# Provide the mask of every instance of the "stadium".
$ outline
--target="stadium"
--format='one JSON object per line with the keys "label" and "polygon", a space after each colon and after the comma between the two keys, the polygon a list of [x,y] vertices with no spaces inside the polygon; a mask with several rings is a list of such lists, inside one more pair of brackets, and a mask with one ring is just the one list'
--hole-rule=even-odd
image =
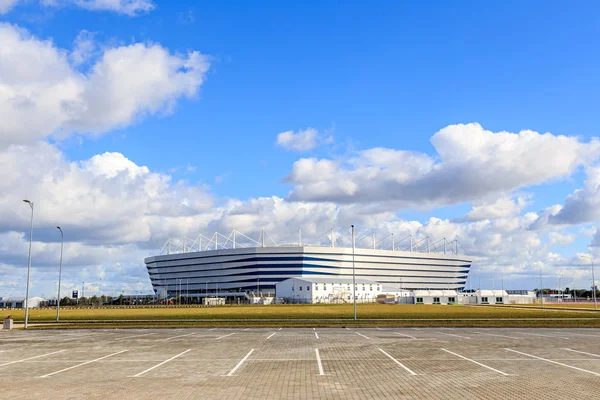
{"label": "stadium", "polygon": [[[279,245],[263,230],[259,242],[235,230],[227,236],[216,233],[210,238],[200,234],[196,239],[170,239],[158,255],[146,258],[145,262],[154,291],[161,298],[181,297],[186,302],[200,302],[203,297],[220,297],[232,300],[243,298],[259,293],[275,295],[275,284],[294,277],[352,280],[354,266],[356,279],[370,280],[391,287],[409,290],[428,289],[462,290],[465,286],[471,262],[467,257],[458,253],[459,241],[448,241],[444,238],[432,244],[428,237],[415,242],[411,235],[396,243],[393,233],[376,244],[374,233],[369,247],[335,246],[343,241],[331,230],[329,245],[304,245],[299,231],[297,244]],[[265,245],[265,237],[271,239],[272,244]],[[411,244],[405,249],[401,248],[402,242],[406,246],[409,239]],[[387,249],[382,245],[387,242]]]}

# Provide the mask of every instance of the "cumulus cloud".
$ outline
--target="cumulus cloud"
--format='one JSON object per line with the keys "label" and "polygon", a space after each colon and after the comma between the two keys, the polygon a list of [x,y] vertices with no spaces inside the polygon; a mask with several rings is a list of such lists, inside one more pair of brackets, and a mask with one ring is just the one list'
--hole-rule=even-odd
{"label": "cumulus cloud", "polygon": [[578,138],[527,131],[516,133],[487,131],[478,123],[451,125],[438,132],[430,139],[438,154],[434,157],[421,153],[379,148],[362,151],[352,158],[340,160],[318,159],[302,159],[296,162],[286,180],[295,186],[289,196],[290,200],[314,201],[331,201],[345,203],[367,203],[377,201],[391,204],[394,208],[411,207],[432,207],[480,200],[491,195],[510,192],[516,189],[566,177],[572,174],[577,167],[591,162],[599,155],[600,143],[595,139],[588,143],[581,142]]}
{"label": "cumulus cloud", "polygon": [[564,205],[559,212],[549,218],[549,223],[556,224],[577,224],[595,222],[600,219],[600,166],[591,166],[586,169],[586,178],[584,187],[576,190],[566,198]]}
{"label": "cumulus cloud", "polygon": [[[0,148],[13,144],[27,144],[51,135],[57,138],[63,138],[75,132],[82,134],[97,135],[116,128],[127,126],[148,115],[172,111],[178,99],[183,96],[190,97],[195,95],[203,82],[209,66],[207,57],[195,51],[182,55],[171,54],[168,50],[158,44],[141,43],[106,49],[98,60],[92,65],[88,74],[79,73],[69,61],[69,53],[65,50],[57,48],[51,41],[38,39],[24,30],[10,24],[0,24],[0,77],[0,120],[4,121],[0,126]],[[86,55],[88,45],[75,48],[75,62],[81,61]]]}
{"label": "cumulus cloud", "polygon": [[474,203],[471,211],[467,214],[466,219],[473,221],[488,219],[494,219],[512,216],[519,214],[528,204],[527,199],[523,196],[513,199],[505,195],[502,195],[491,201],[479,201]]}
{"label": "cumulus cloud", "polygon": [[287,150],[300,152],[310,150],[322,144],[330,143],[334,140],[332,136],[326,137],[322,137],[316,129],[312,128],[308,128],[294,133],[294,131],[286,131],[278,134],[276,142],[277,145]]}
{"label": "cumulus cloud", "polygon": [[5,14],[13,8],[20,0],[0,0],[0,14]]}
{"label": "cumulus cloud", "polygon": [[[156,6],[152,1],[148,0],[40,0],[40,4],[47,7],[66,7],[68,6],[77,7],[93,11],[108,11],[131,16],[135,16],[147,13],[153,10]],[[0,0],[0,14],[5,14],[15,7],[17,3],[22,2],[22,0]]]}
{"label": "cumulus cloud", "polygon": [[39,143],[31,147],[13,146],[0,154],[0,231],[15,231],[27,225],[29,210],[22,207],[22,198],[27,198],[35,202],[35,215],[36,231],[45,236],[59,224],[73,238],[82,243],[101,244],[111,244],[147,242],[156,244],[165,240],[174,222],[178,224],[178,233],[185,233],[187,225],[202,224],[203,218],[193,219],[204,212],[209,218],[214,199],[201,187],[188,185],[183,182],[173,182],[170,176],[152,172],[146,166],[139,166],[119,153],[103,153],[81,162],[69,162],[55,146],[45,143]]}
{"label": "cumulus cloud", "polygon": [[135,16],[147,13],[153,10],[156,6],[152,1],[148,0],[40,0],[42,5],[50,7],[59,7],[72,6],[94,11],[108,11],[131,16]]}

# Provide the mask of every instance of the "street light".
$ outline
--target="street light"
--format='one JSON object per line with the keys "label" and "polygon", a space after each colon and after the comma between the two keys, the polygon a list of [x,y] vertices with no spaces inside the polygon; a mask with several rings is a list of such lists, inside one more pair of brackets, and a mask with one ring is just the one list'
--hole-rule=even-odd
{"label": "street light", "polygon": [[540,289],[541,305],[543,309],[544,307],[544,299],[543,286],[542,269],[542,265],[540,262]]}
{"label": "street light", "polygon": [[60,231],[61,235],[61,251],[60,255],[59,272],[58,288],[57,301],[57,306],[56,321],[59,322],[60,300],[60,296],[62,268],[63,249],[64,241],[64,235],[62,230],[59,225],[57,228]]}
{"label": "street light", "polygon": [[26,293],[25,304],[26,308],[24,325],[24,329],[27,329],[28,324],[29,304],[29,293],[30,279],[31,257],[32,237],[33,219],[34,203],[28,200],[22,200],[30,206],[31,210],[30,233],[29,253],[28,258],[27,282],[26,289]]}
{"label": "street light", "polygon": [[356,301],[356,290],[355,269],[355,234],[354,225],[351,225],[352,235],[352,261],[353,283],[353,298],[354,314],[354,318],[355,322],[357,320]]}
{"label": "street light", "polygon": [[594,272],[594,268],[593,261],[592,257],[583,255],[580,255],[580,257],[589,259],[591,261],[592,277],[592,290],[594,305],[594,309],[597,310],[596,288],[595,281]]}

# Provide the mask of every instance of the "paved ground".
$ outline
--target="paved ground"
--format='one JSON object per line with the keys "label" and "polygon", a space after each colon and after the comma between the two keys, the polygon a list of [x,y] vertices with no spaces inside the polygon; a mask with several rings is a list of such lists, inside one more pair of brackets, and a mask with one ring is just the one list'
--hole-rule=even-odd
{"label": "paved ground", "polygon": [[0,331],[0,398],[15,399],[113,399],[117,398],[204,399],[390,399],[407,398],[430,399],[471,399],[593,398],[600,392],[600,329],[558,329],[374,328],[296,328],[216,329],[89,330],[47,331]]}

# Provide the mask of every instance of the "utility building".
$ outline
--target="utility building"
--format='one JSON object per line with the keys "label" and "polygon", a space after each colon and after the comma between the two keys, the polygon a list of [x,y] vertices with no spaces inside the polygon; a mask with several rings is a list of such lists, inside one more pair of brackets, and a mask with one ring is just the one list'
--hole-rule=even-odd
{"label": "utility building", "polygon": [[[324,278],[302,277],[293,277],[276,283],[276,296],[290,303],[305,303],[314,304],[323,303],[327,304],[334,303],[352,303],[352,279]],[[381,285],[373,281],[362,279],[356,279],[356,302],[361,303],[376,302],[377,295],[381,293]]]}
{"label": "utility building", "polygon": [[415,304],[453,304],[457,303],[458,295],[456,291],[452,290],[414,290],[414,296]]}

